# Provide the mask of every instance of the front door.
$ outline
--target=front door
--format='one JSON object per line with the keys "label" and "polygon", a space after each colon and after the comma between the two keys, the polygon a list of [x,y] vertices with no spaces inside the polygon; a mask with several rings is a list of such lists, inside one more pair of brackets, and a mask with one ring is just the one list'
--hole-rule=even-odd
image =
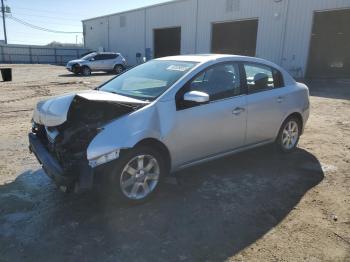
{"label": "front door", "polygon": [[[171,144],[170,149],[175,157],[173,165],[179,166],[217,154],[227,152],[244,145],[245,139],[247,110],[246,112],[246,96],[242,92],[239,68],[238,64],[230,63],[222,63],[212,67],[199,74],[182,89],[178,92],[176,100],[177,108],[175,116],[175,125],[172,132],[168,138],[167,144]],[[210,98],[210,102],[205,104],[189,104],[183,100],[184,94],[190,91],[198,91],[207,93]]]}
{"label": "front door", "polygon": [[94,58],[94,60],[90,62],[90,67],[92,71],[96,71],[101,70],[105,67],[104,62],[105,64],[104,55],[102,54],[97,54]]}

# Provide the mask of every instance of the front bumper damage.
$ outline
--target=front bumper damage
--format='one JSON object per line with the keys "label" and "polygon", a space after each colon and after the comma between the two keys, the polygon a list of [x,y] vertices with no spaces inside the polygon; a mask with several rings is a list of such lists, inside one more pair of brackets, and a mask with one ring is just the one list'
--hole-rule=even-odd
{"label": "front bumper damage", "polygon": [[[60,188],[74,189],[75,192],[92,188],[96,182],[102,182],[105,169],[109,168],[109,163],[119,158],[120,151],[116,148],[109,148],[100,154],[96,154],[92,157],[88,158],[88,148],[97,136],[104,131],[106,125],[121,117],[131,113],[147,105],[149,103],[118,95],[97,90],[69,94],[39,102],[34,111],[32,122],[32,130],[29,134],[29,150],[33,152],[48,176],[52,178]],[[104,148],[108,147],[108,140],[103,143],[94,146],[97,148]]]}
{"label": "front bumper damage", "polygon": [[69,190],[73,190],[78,193],[92,188],[93,186],[94,170],[87,164],[82,163],[74,173],[66,172],[57,160],[56,160],[37,136],[37,135],[29,132],[29,149],[36,157],[39,162],[42,166],[45,172],[56,184],[56,185],[62,189]]}

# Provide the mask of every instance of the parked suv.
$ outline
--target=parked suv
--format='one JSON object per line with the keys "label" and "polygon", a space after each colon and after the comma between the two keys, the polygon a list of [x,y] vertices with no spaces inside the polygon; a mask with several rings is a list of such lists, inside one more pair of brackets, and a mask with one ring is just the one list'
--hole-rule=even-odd
{"label": "parked suv", "polygon": [[178,170],[224,156],[274,142],[283,153],[292,152],[296,148],[309,116],[309,92],[307,86],[297,82],[281,67],[262,59],[240,56],[218,55],[194,55],[169,57],[152,60],[136,67],[103,84],[94,90],[77,92],[39,102],[34,112],[32,131],[29,135],[30,149],[36,156],[46,172],[51,177],[64,189],[78,190],[91,188],[94,182],[106,174],[110,180],[109,185],[121,198],[136,203],[144,201],[154,194],[165,176]]}
{"label": "parked suv", "polygon": [[127,63],[126,59],[119,53],[103,52],[94,52],[85,56],[80,59],[69,61],[66,66],[67,70],[76,74],[81,74],[85,76],[91,75],[91,72],[98,71],[113,72],[116,74],[120,74],[126,69]]}

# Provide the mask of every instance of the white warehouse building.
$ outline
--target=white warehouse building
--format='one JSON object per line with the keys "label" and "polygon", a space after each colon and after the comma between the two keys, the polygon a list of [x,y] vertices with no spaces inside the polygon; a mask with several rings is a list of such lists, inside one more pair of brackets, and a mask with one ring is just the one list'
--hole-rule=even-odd
{"label": "white warehouse building", "polygon": [[224,53],[255,56],[270,60],[280,65],[297,77],[350,77],[350,0],[179,0],[114,14],[83,20],[85,47],[90,49],[121,52],[128,60],[130,65],[134,65],[140,62],[138,56],[144,56],[148,59],[171,55],[201,53]]}

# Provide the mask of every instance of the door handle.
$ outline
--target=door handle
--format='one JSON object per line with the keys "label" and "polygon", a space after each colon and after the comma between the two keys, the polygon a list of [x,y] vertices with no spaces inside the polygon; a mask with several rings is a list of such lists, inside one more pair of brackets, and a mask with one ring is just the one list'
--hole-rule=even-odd
{"label": "door handle", "polygon": [[278,104],[279,103],[282,103],[284,101],[284,97],[283,96],[279,96],[277,99]]}
{"label": "door handle", "polygon": [[234,109],[232,113],[237,116],[238,115],[239,115],[246,110],[243,108],[238,107]]}

